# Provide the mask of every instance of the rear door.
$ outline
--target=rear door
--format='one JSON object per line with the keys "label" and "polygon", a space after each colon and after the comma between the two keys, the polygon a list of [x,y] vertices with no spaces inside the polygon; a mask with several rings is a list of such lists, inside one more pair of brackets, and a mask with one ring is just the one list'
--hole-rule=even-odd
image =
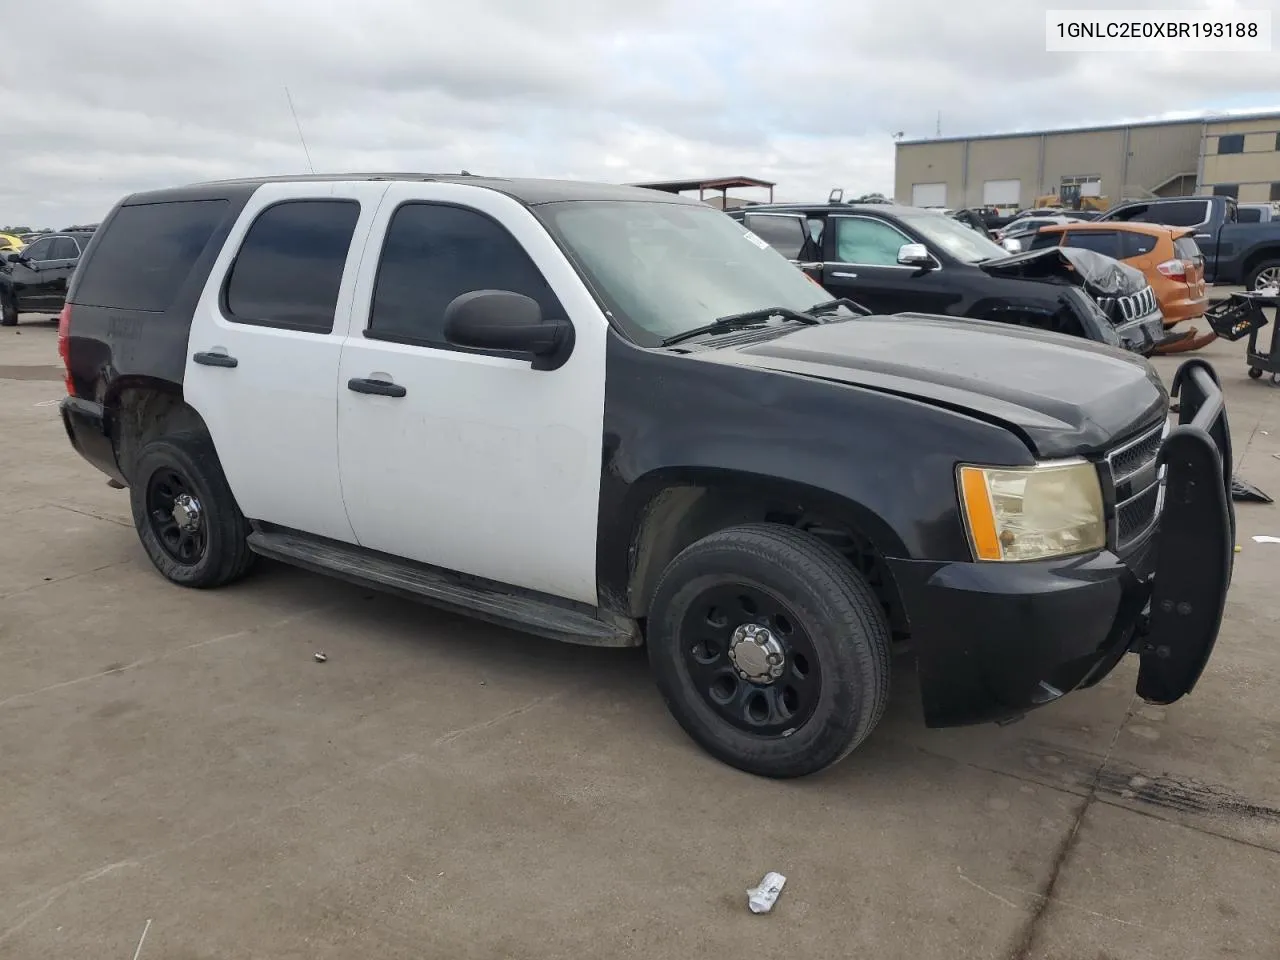
{"label": "rear door", "polygon": [[22,259],[8,264],[9,276],[20,311],[37,311],[49,309],[53,302],[52,288],[55,282],[51,268],[54,237],[43,237],[30,244],[21,251]]}
{"label": "rear door", "polygon": [[231,488],[246,517],[349,542],[355,538],[343,506],[337,455],[337,377],[342,344],[347,332],[356,273],[367,234],[387,185],[386,181],[345,183],[267,183],[254,193],[228,237],[197,305],[189,337],[183,394],[206,421]]}
{"label": "rear door", "polygon": [[837,214],[829,217],[824,237],[824,260],[821,283],[835,297],[848,297],[876,313],[916,312],[945,313],[957,298],[947,287],[945,272],[935,256],[933,269],[898,263],[899,251],[904,245],[918,242],[896,226],[880,218],[858,214]]}
{"label": "rear door", "polygon": [[78,263],[81,251],[75,239],[69,236],[60,236],[53,238],[50,263],[45,267],[45,287],[49,308],[60,310],[65,300],[69,283]]}
{"label": "rear door", "polygon": [[744,218],[744,226],[815,279],[820,279],[821,269],[821,255],[811,235],[809,222],[806,216],[800,213],[747,213]]}

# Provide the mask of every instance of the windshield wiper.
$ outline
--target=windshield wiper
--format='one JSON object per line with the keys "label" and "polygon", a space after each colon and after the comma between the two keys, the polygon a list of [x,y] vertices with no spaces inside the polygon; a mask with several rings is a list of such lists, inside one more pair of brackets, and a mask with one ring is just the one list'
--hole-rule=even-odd
{"label": "windshield wiper", "polygon": [[805,312],[815,316],[834,311],[842,306],[854,313],[866,316],[872,313],[868,308],[848,298],[839,298],[815,304]]}
{"label": "windshield wiper", "polygon": [[672,345],[701,335],[720,333],[748,327],[777,316],[798,321],[808,325],[819,324],[820,320],[810,314],[783,307],[769,307],[757,310],[723,316],[707,324],[666,337],[661,342],[662,346]]}

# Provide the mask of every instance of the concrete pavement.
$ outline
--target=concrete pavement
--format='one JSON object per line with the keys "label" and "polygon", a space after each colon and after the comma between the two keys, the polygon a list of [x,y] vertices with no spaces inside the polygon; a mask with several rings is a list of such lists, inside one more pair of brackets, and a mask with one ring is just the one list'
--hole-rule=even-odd
{"label": "concrete pavement", "polygon": [[[149,567],[132,530],[126,497],[71,451],[56,416],[62,388],[51,323],[0,329],[0,864],[0,958],[123,957],[158,958],[683,957],[710,955],[911,958],[1051,958],[1280,957],[1280,710],[1277,706],[1280,545],[1254,544],[1252,534],[1280,535],[1280,506],[1239,504],[1241,554],[1218,649],[1193,696],[1164,709],[1134,700],[1135,663],[1126,662],[1106,681],[1005,728],[923,729],[909,664],[898,665],[890,713],[857,754],[822,775],[786,784],[750,777],[713,762],[682,735],[651,685],[642,653],[564,647],[272,564],[235,588],[199,593],[168,585]],[[1280,496],[1280,388],[1247,380],[1240,345],[1209,347],[1227,389],[1240,476]],[[744,890],[773,868],[790,879],[772,915],[750,916]],[[1167,376],[1178,358],[1156,360]]]}

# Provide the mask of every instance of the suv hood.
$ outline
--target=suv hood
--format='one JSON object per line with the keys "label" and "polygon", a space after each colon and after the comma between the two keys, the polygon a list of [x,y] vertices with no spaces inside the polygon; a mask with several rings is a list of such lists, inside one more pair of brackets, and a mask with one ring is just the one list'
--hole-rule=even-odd
{"label": "suv hood", "polygon": [[1063,282],[1083,287],[1093,297],[1113,297],[1137,293],[1148,284],[1142,272],[1109,256],[1085,249],[1070,247],[1050,247],[979,263],[978,267],[991,276],[1009,278]]}
{"label": "suv hood", "polygon": [[1155,371],[1140,357],[1076,338],[984,321],[916,314],[853,318],[813,327],[802,327],[767,341],[717,347],[714,339],[692,356],[706,361],[741,365],[812,377],[898,395],[954,409],[1000,425],[1020,435],[1038,457],[1053,458],[1100,452],[1143,426],[1167,415],[1168,394]]}

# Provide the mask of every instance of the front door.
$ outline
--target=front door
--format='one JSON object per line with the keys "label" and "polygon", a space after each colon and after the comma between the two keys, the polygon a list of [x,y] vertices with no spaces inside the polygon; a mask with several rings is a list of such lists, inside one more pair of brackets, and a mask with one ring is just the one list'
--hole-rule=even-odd
{"label": "front door", "polygon": [[[375,222],[354,299],[351,329],[342,351],[338,391],[339,456],[344,502],[360,545],[458,572],[588,603],[596,604],[596,536],[603,435],[605,318],[584,284],[533,214],[511,197],[461,183],[392,183]],[[447,343],[442,332],[445,307],[458,295],[483,288],[513,291],[535,298],[546,316],[568,317],[576,327],[573,353],[558,370],[534,370],[528,360],[493,351],[459,349]]]}
{"label": "front door", "polygon": [[367,232],[387,183],[373,181],[357,183],[268,183],[257,189],[227,238],[197,306],[189,336],[183,389],[185,398],[203,417],[234,496],[246,517],[348,542],[355,539],[343,507],[337,456],[337,388],[339,360],[350,317],[352,291]]}
{"label": "front door", "polygon": [[31,243],[21,251],[22,259],[8,264],[10,277],[19,310],[25,312],[36,312],[52,309],[55,303],[55,291],[60,274],[57,262],[53,258],[55,237],[43,237]]}
{"label": "front door", "polygon": [[824,235],[824,260],[821,283],[835,297],[847,297],[878,313],[916,312],[944,314],[959,297],[946,289],[946,280],[936,260],[932,268],[898,264],[900,247],[917,241],[886,221],[870,216],[842,214],[830,217]]}

